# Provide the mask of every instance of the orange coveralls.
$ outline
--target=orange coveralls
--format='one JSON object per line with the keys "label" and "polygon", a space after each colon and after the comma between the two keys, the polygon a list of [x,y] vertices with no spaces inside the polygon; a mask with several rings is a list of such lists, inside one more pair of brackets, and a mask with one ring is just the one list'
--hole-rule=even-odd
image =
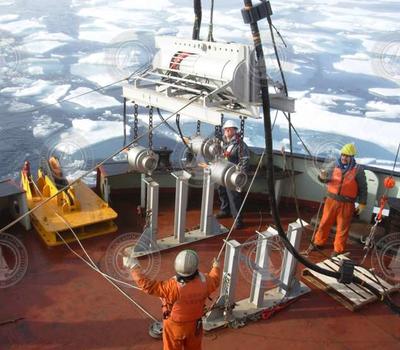
{"label": "orange coveralls", "polygon": [[341,169],[336,166],[333,170],[328,182],[327,191],[327,195],[320,224],[313,243],[319,246],[324,245],[328,238],[331,227],[336,222],[336,233],[334,243],[334,251],[338,253],[344,253],[351,223],[354,212],[354,202],[358,196],[361,204],[365,204],[367,195],[367,187],[364,170],[357,165],[350,170],[343,173]]}
{"label": "orange coveralls", "polygon": [[169,279],[165,281],[155,281],[148,278],[137,267],[132,270],[132,276],[137,285],[146,293],[152,295],[160,297],[167,309],[169,315],[163,322],[163,349],[166,350],[196,350],[201,349],[202,335],[202,328],[196,332],[197,321],[202,318],[206,298],[219,286],[220,280],[220,271],[219,267],[213,267],[208,274],[200,274],[192,280],[185,283],[178,282],[175,277]]}

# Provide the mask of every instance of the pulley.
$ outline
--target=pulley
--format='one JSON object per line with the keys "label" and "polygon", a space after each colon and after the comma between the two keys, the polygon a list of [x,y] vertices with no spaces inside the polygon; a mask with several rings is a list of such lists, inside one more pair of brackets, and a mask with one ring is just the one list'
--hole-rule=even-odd
{"label": "pulley", "polygon": [[194,136],[189,142],[189,145],[188,145],[195,154],[203,156],[206,161],[210,161],[214,160],[216,156],[220,153],[220,145],[217,139],[213,138],[206,138],[200,136],[200,135],[196,135],[198,136]]}
{"label": "pulley", "polygon": [[149,335],[153,338],[157,339],[161,339],[162,337],[163,329],[163,325],[161,321],[156,321],[149,325]]}
{"label": "pulley", "polygon": [[240,192],[247,182],[247,176],[245,172],[238,166],[226,160],[219,160],[209,165],[211,172],[211,180],[226,188]]}
{"label": "pulley", "polygon": [[138,145],[136,145],[128,150],[128,159],[130,170],[136,171],[142,173],[150,174],[157,168],[159,156],[157,154],[150,150]]}

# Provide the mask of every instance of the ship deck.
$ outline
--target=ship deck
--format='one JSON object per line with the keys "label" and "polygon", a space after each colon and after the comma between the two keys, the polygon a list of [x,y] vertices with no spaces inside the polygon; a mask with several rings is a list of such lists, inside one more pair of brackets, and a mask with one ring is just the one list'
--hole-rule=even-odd
{"label": "ship deck", "polygon": [[[121,294],[100,275],[91,269],[74,255],[64,246],[47,248],[33,230],[27,232],[17,225],[9,231],[23,241],[29,254],[29,266],[25,277],[15,286],[0,290],[0,349],[160,349],[163,343],[148,336],[148,328],[151,320]],[[223,328],[204,334],[203,349],[279,349],[283,348],[300,349],[398,349],[400,342],[400,319],[381,303],[377,302],[367,305],[355,312],[351,312],[327,294],[306,282],[313,290],[269,319],[251,323],[240,329]],[[130,232],[141,232],[143,220],[136,215],[136,207],[139,203],[139,193],[120,193],[112,196],[112,207],[120,214],[116,222],[119,228],[117,233],[81,241],[98,267],[104,269],[106,251],[112,241],[119,235]],[[231,237],[241,242],[253,237],[256,229],[265,229],[272,221],[267,208],[267,198],[251,197],[245,208],[244,220],[246,225],[244,229],[234,231]],[[201,260],[200,268],[203,272],[208,270],[213,257],[218,254],[224,235],[197,242],[187,246],[199,252]],[[160,194],[159,237],[171,235],[173,231],[173,193]],[[164,279],[173,275],[173,261],[180,248],[175,248],[161,253],[152,267],[159,268],[157,279]],[[157,318],[162,314],[158,299],[133,289],[121,287],[136,301]],[[187,218],[187,228],[196,227],[199,222],[200,197],[193,191],[190,196]],[[288,223],[296,220],[297,216],[293,205],[283,201],[280,206],[281,218],[285,228]],[[236,297],[239,301],[249,296],[249,280],[244,271],[241,275]],[[309,220],[316,214],[317,207],[303,204],[301,208],[302,219]],[[362,246],[349,239],[349,250],[353,258],[361,258]],[[312,231],[307,231],[302,238],[302,248],[307,247]],[[326,258],[316,251],[309,258],[316,262]],[[233,219],[221,219],[222,224],[229,226]],[[78,244],[73,242],[72,248],[82,254]],[[1,221],[1,227],[8,222],[5,216]],[[400,303],[399,295],[395,294],[393,300]],[[299,264],[298,273],[303,268]],[[324,252],[330,254],[328,247]]]}

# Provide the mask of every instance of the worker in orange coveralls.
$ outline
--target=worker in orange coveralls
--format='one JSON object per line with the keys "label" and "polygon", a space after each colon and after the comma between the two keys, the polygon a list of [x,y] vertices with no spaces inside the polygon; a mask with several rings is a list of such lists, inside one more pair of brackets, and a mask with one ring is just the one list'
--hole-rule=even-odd
{"label": "worker in orange coveralls", "polygon": [[124,257],[124,265],[131,270],[131,274],[133,279],[136,283],[145,293],[160,297],[163,302],[163,350],[177,350],[179,349],[194,350],[201,349],[202,335],[202,318],[204,311],[205,301],[214,290],[219,286],[220,280],[220,272],[219,263],[214,259],[211,270],[208,274],[204,274],[198,271],[199,258],[196,252],[192,250],[183,250],[177,256],[174,264],[176,276],[164,281],[158,281],[152,280],[142,274],[138,260],[132,257]]}
{"label": "worker in orange coveralls", "polygon": [[[365,209],[368,195],[366,177],[363,167],[357,164],[354,158],[356,151],[355,145],[350,143],[343,146],[341,150],[341,155],[337,161],[330,164],[326,169],[322,169],[318,178],[322,182],[327,184],[327,196],[324,207],[323,213],[318,230],[313,241],[308,248],[308,252],[321,248],[327,241],[331,227],[336,222],[336,233],[334,243],[334,250],[330,256],[333,257],[343,253],[345,249],[351,222],[354,212],[358,215]],[[358,199],[359,205],[356,210],[354,202]]]}

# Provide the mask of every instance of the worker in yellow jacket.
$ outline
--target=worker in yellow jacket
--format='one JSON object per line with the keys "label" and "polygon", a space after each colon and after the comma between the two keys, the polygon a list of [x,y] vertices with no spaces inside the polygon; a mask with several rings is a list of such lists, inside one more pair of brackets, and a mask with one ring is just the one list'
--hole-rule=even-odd
{"label": "worker in yellow jacket", "polygon": [[220,280],[220,272],[219,263],[214,259],[211,271],[207,274],[198,271],[199,258],[196,252],[192,250],[184,250],[177,255],[174,266],[177,275],[165,281],[159,281],[151,280],[142,273],[137,259],[130,257],[124,258],[124,265],[131,270],[132,277],[141,290],[148,294],[160,297],[163,303],[163,349],[166,350],[196,350],[201,349],[202,335],[202,324],[201,322],[204,311],[205,301],[214,290],[219,286]]}
{"label": "worker in yellow jacket", "polygon": [[[334,243],[334,250],[330,256],[336,256],[344,252],[349,232],[352,217],[355,212],[358,216],[365,208],[368,194],[366,178],[364,168],[355,162],[356,149],[354,144],[350,143],[343,146],[341,150],[341,154],[337,161],[330,164],[326,169],[322,169],[318,178],[322,182],[327,184],[327,197],[325,201],[322,217],[317,231],[315,237],[308,250],[308,253],[318,248],[322,248],[328,238],[331,227],[336,221],[336,233]],[[355,200],[359,201],[359,206],[355,210]]]}

